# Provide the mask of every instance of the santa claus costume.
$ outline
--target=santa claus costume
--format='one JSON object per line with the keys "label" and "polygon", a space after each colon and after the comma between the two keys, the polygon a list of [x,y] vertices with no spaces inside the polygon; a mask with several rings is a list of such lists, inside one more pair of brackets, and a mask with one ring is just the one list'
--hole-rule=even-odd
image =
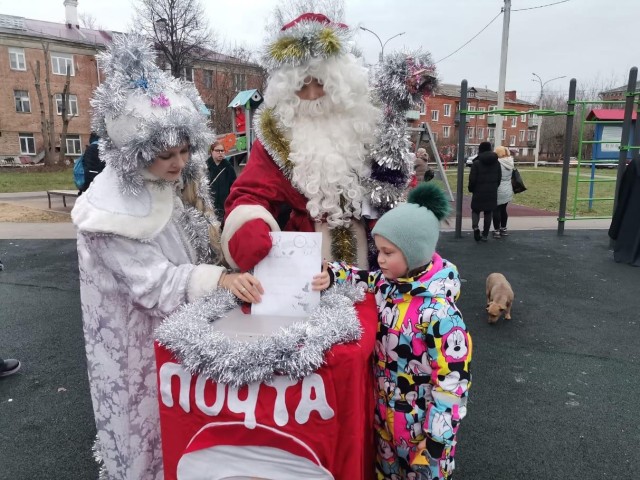
{"label": "santa claus costume", "polygon": [[[323,254],[326,258],[348,259],[361,265],[367,265],[367,234],[363,223],[366,192],[361,180],[370,174],[367,158],[367,144],[373,142],[379,112],[371,103],[366,70],[355,56],[348,52],[351,32],[345,25],[332,23],[322,14],[304,14],[283,27],[278,37],[268,45],[265,60],[271,73],[265,93],[265,101],[256,114],[256,136],[248,163],[226,202],[227,217],[223,234],[223,248],[228,262],[244,270],[250,269],[267,254],[271,246],[269,232],[279,230],[276,220],[281,207],[288,204],[292,211],[284,230],[292,231],[320,231],[324,233]],[[302,100],[296,94],[313,77],[324,87],[324,95],[316,100]]]}

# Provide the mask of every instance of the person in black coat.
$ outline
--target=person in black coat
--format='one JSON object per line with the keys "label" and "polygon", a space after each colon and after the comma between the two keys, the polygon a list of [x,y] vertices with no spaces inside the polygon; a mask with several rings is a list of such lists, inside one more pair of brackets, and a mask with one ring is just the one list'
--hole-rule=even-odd
{"label": "person in black coat", "polygon": [[[474,237],[476,241],[487,241],[492,218],[492,212],[497,206],[497,193],[501,180],[502,175],[500,166],[497,155],[492,149],[490,142],[481,142],[477,151],[479,152],[471,167],[469,179],[468,189],[472,194],[471,206],[472,212],[472,227],[474,231]],[[484,212],[484,221],[482,235],[480,234],[479,225],[480,212]]]}
{"label": "person in black coat", "polygon": [[232,185],[237,177],[234,169],[230,162],[225,158],[225,149],[221,142],[217,141],[210,146],[210,156],[207,161],[209,184],[210,193],[212,197],[217,218],[222,224],[225,217],[224,204],[229,194]]}
{"label": "person in black coat", "polygon": [[614,261],[628,264],[634,266],[640,266],[640,159],[635,159],[628,164],[622,177],[618,193],[616,207],[608,234],[611,239],[615,240],[614,253]]}
{"label": "person in black coat", "polygon": [[99,154],[98,143],[99,137],[96,133],[92,132],[89,139],[91,144],[86,147],[82,157],[82,161],[84,170],[84,176],[85,180],[83,186],[79,189],[81,193],[85,192],[89,187],[94,178],[105,168],[105,162],[100,159]]}

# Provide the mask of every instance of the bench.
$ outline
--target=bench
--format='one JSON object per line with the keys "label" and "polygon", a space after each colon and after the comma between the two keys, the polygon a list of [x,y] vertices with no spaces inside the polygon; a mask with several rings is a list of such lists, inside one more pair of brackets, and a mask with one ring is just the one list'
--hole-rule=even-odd
{"label": "bench", "polygon": [[75,190],[48,190],[47,193],[48,199],[49,209],[51,209],[51,195],[58,196],[62,196],[64,208],[67,206],[66,201],[66,197],[73,197],[77,198],[79,196],[79,192]]}

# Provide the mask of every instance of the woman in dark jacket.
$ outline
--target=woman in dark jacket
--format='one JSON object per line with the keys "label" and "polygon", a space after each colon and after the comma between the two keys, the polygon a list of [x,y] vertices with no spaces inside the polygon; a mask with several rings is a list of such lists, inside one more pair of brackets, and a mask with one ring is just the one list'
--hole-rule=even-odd
{"label": "woman in dark jacket", "polygon": [[210,193],[212,197],[216,214],[221,224],[224,222],[224,204],[229,194],[232,185],[236,179],[236,174],[234,169],[230,162],[225,158],[225,149],[221,142],[217,141],[210,146],[210,156],[207,161],[209,184]]}
{"label": "woman in dark jacket", "polygon": [[[472,194],[471,206],[472,212],[472,227],[474,231],[474,237],[476,241],[487,241],[489,231],[492,217],[492,212],[497,206],[497,193],[501,180],[502,173],[497,154],[493,152],[490,142],[483,142],[479,144],[478,154],[471,167],[468,189]],[[480,234],[479,225],[479,220],[480,212],[484,212],[484,221],[482,235]]]}

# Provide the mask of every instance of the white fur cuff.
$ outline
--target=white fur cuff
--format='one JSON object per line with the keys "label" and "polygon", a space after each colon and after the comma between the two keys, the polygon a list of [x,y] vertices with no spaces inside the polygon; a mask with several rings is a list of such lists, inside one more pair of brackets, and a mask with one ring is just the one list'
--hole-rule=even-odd
{"label": "white fur cuff", "polygon": [[226,269],[224,267],[205,264],[201,264],[194,267],[189,279],[187,289],[187,301],[192,302],[208,294],[217,289],[220,278],[222,274]]}
{"label": "white fur cuff", "polygon": [[258,219],[264,220],[272,231],[281,231],[276,220],[267,209],[259,205],[239,205],[232,210],[225,222],[221,239],[222,247],[225,258],[231,267],[238,268],[238,266],[231,256],[229,249],[229,242],[233,235],[246,223],[251,220]]}

